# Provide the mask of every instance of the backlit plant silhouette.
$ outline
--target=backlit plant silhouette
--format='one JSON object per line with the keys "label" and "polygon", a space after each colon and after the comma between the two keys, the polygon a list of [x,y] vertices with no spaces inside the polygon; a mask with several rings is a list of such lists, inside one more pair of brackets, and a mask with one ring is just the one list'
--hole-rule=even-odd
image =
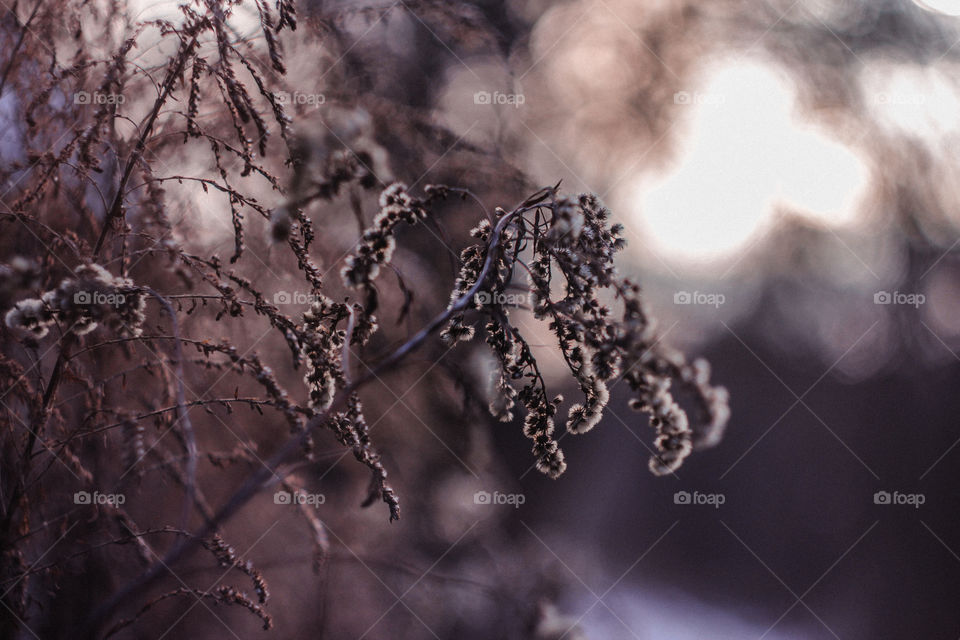
{"label": "backlit plant silhouette", "polygon": [[[316,438],[329,432],[371,475],[364,505],[383,502],[390,521],[401,518],[401,495],[388,481],[389,468],[374,444],[363,406],[363,390],[428,344],[485,342],[496,363],[490,397],[467,383],[469,395],[484,398],[496,420],[519,423],[540,472],[557,479],[567,467],[557,430],[581,435],[600,423],[612,387],[624,381],[655,432],[651,471],[670,474],[694,449],[718,442],[728,418],[726,390],[711,386],[707,362],[687,359],[660,343],[638,284],[616,272],[615,256],[625,245],[623,230],[594,195],[566,195],[558,185],[541,189],[514,207],[474,212],[473,243],[462,250],[449,299],[424,325],[402,336],[394,326],[383,338],[390,273],[407,300],[399,314],[408,319],[410,298],[431,299],[405,278],[395,258],[421,234],[443,228],[445,212],[479,198],[461,185],[426,185],[418,190],[377,177],[379,146],[361,135],[350,146],[317,153],[318,141],[298,134],[281,76],[286,71],[280,37],[297,26],[293,4],[282,0],[273,8],[257,1],[257,34],[240,36],[229,22],[235,3],[199,2],[181,6],[182,19],[129,23],[116,7],[64,2],[57,13],[40,3],[26,18],[9,18],[4,36],[15,39],[2,81],[18,92],[25,161],[5,161],[4,176],[17,182],[16,197],[0,215],[4,237],[0,300],[4,310],[0,540],[0,588],[11,634],[39,613],[37,594],[54,586],[69,559],[89,552],[70,525],[75,518],[111,534],[108,543],[136,551],[141,567],[116,569],[113,594],[74,621],[88,637],[106,637],[130,628],[157,603],[182,597],[245,607],[270,628],[269,592],[264,575],[223,540],[222,526],[258,494],[278,486],[292,493],[300,489],[292,471],[317,461]],[[131,480],[155,474],[168,479],[167,498],[178,500],[179,517],[165,525],[140,526],[120,499],[93,500],[93,513],[64,514],[54,501],[113,487],[123,496]],[[277,413],[287,425],[288,437],[265,448],[249,438],[227,452],[207,446],[213,439],[191,416],[236,406]],[[179,584],[158,594],[149,590],[198,547],[207,550],[219,566],[246,576],[254,595],[232,585],[206,589]],[[549,388],[525,331],[511,317],[530,313],[551,331],[579,396],[569,402]],[[325,267],[319,267],[316,248],[331,221],[316,213],[323,202],[350,209],[363,227],[352,251]],[[298,265],[299,283],[284,285],[307,297],[306,310],[287,313],[283,295],[270,293],[256,273],[285,253]],[[261,355],[251,346],[209,337],[210,327],[247,326],[261,320],[282,339],[286,351]],[[233,238],[227,261],[189,237],[219,215],[228,218]],[[234,394],[194,394],[184,379],[205,373],[236,382]],[[313,533],[318,563],[328,554],[327,532],[314,507],[300,503],[299,512]],[[27,556],[29,541],[61,534],[78,545],[40,559]],[[69,58],[18,41],[38,35],[57,45],[71,36],[84,45]],[[223,198],[221,211],[202,211],[190,204],[191,184]],[[218,469],[246,469],[242,476],[226,475],[214,492],[198,471],[205,462]],[[127,25],[121,41],[105,26],[99,40],[88,31],[92,16]],[[182,174],[171,167],[201,156],[208,169]],[[695,410],[690,416],[671,395],[676,388],[689,392]],[[50,70],[41,83],[29,75],[40,66]]]}

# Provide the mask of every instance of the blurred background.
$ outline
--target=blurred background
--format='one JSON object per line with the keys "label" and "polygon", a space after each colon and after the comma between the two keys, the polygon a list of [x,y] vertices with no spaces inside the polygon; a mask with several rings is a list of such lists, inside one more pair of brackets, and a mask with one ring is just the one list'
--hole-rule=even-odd
{"label": "blurred background", "polygon": [[[517,536],[541,536],[572,579],[564,610],[579,616],[589,636],[625,638],[950,638],[960,633],[960,616],[950,604],[960,588],[960,529],[956,524],[958,274],[957,162],[960,2],[838,1],[698,2],[604,0],[563,3],[517,3],[501,10],[530,27],[522,49],[507,65],[452,64],[441,104],[445,116],[470,139],[499,134],[517,162],[536,167],[542,183],[561,175],[567,188],[597,191],[628,228],[630,258],[661,321],[666,340],[708,355],[718,381],[731,390],[733,417],[724,442],[666,479],[650,478],[642,469],[647,433],[624,412],[603,422],[601,442],[568,442],[571,470],[560,484],[526,476],[521,484],[529,497]],[[523,105],[486,108],[470,105],[470,89],[523,93]],[[677,491],[725,496],[720,506],[673,503]],[[923,495],[921,506],[886,504],[880,491]],[[523,473],[521,457],[510,468]]]}
{"label": "blurred background", "polygon": [[[562,179],[567,190],[598,192],[629,231],[628,268],[643,284],[667,341],[707,356],[732,398],[733,417],[725,439],[715,450],[693,458],[671,478],[653,478],[644,470],[650,434],[616,395],[595,438],[565,439],[571,469],[556,483],[532,473],[519,432],[498,428],[492,447],[506,467],[492,488],[526,495],[525,505],[493,515],[512,541],[556,571],[556,607],[594,638],[948,638],[960,635],[960,615],[952,603],[960,592],[960,528],[956,520],[958,338],[960,322],[958,135],[960,131],[960,3],[951,1],[839,0],[762,1],[587,0],[567,2],[489,2],[476,5],[499,37],[495,43],[446,42],[415,16],[388,16],[378,28],[405,55],[403,79],[463,143],[491,149],[543,185]],[[722,505],[676,504],[676,492],[724,496]],[[879,492],[924,496],[908,504],[885,504]]]}
{"label": "blurred background", "polygon": [[[955,638],[960,636],[960,498],[960,393],[960,2],[952,0],[503,0],[453,3],[413,0],[367,3],[308,0],[300,4],[301,29],[285,38],[290,95],[324,95],[323,105],[294,104],[294,130],[318,155],[338,146],[369,151],[380,180],[402,179],[417,190],[432,182],[469,188],[479,199],[449,204],[430,232],[402,231],[411,248],[397,258],[408,280],[453,282],[455,256],[485,208],[514,206],[535,189],[561,181],[565,192],[596,192],[628,231],[621,269],[641,282],[665,342],[711,360],[714,382],[729,388],[733,418],[720,445],[692,457],[673,477],[655,478],[646,469],[654,431],[626,407],[627,389],[614,387],[607,417],[589,436],[562,438],[570,469],[556,482],[536,472],[518,424],[491,423],[458,384],[485,379],[483,345],[423,354],[410,367],[383,380],[365,401],[376,440],[405,507],[402,521],[388,526],[381,506],[359,510],[365,478],[330,438],[322,467],[305,471],[301,480],[329,497],[321,509],[333,551],[318,573],[310,570],[311,540],[303,524],[262,497],[232,524],[229,538],[270,580],[277,637],[384,638],[686,639]],[[244,612],[182,611],[157,607],[155,628],[201,637],[261,637]],[[232,229],[215,197],[189,185],[169,197],[200,203],[199,218],[178,213],[186,242],[231,251]],[[358,236],[343,203],[313,209],[321,263],[332,270]],[[297,266],[250,233],[251,272],[278,291]],[[447,286],[420,294],[395,338],[415,329],[446,303]],[[130,0],[137,19],[175,16],[176,3]],[[560,364],[549,334],[531,323],[528,330],[544,334],[536,356]],[[196,320],[188,327],[219,335],[220,324]],[[404,297],[385,292],[383,305],[400,309]],[[219,576],[198,566],[183,577]],[[234,27],[249,28],[240,4]],[[203,162],[179,151],[188,169]],[[9,126],[1,143],[18,146]],[[300,375],[280,372],[293,388]]]}

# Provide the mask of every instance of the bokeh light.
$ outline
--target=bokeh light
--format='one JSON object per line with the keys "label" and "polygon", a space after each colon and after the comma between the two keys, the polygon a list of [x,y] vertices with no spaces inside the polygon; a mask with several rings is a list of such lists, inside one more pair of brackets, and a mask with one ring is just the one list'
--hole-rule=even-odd
{"label": "bokeh light", "polygon": [[855,218],[868,182],[868,168],[856,153],[796,114],[796,91],[791,82],[771,66],[762,62],[731,59],[703,74],[709,80],[692,91],[678,94],[675,101],[681,119],[689,121],[677,166],[663,176],[639,179],[635,185],[637,208],[634,214],[666,256],[700,261],[724,258],[747,247],[770,224],[778,211],[783,210],[806,215],[828,224],[842,224]]}

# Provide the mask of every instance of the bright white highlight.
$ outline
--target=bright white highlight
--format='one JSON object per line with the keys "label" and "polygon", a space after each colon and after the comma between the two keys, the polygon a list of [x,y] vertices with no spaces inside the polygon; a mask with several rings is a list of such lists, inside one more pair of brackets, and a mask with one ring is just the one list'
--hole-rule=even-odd
{"label": "bright white highlight", "polygon": [[943,134],[960,129],[960,101],[953,82],[939,69],[904,64],[874,63],[863,72],[862,79],[864,98],[873,114],[880,124],[899,133],[921,138],[933,143],[938,142]]}
{"label": "bright white highlight", "polygon": [[704,74],[706,84],[674,98],[678,118],[689,119],[689,129],[681,135],[687,140],[674,170],[666,175],[640,181],[629,195],[645,234],[654,240],[657,251],[675,259],[708,261],[724,258],[747,247],[768,226],[778,209],[783,208],[833,224],[850,222],[855,216],[869,176],[866,166],[850,149],[795,118],[795,88],[768,65],[733,59]]}
{"label": "bright white highlight", "polygon": [[915,4],[929,11],[952,16],[960,16],[960,0],[914,0]]}

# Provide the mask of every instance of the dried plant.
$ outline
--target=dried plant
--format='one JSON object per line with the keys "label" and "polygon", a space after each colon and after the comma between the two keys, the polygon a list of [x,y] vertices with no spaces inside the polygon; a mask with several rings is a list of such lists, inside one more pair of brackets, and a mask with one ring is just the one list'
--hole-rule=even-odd
{"label": "dried plant", "polygon": [[[560,197],[555,187],[538,192],[510,213],[497,208],[498,220],[481,222],[471,233],[482,242],[467,248],[461,255],[462,264],[450,309],[456,311],[442,336],[452,342],[472,339],[475,328],[465,323],[464,308],[473,307],[485,321],[486,340],[500,363],[495,386],[503,398],[497,398],[490,411],[501,421],[511,421],[516,398],[525,409],[524,434],[532,440],[539,470],[555,478],[567,467],[554,436],[554,418],[563,399],[560,395],[550,400],[540,369],[524,336],[510,321],[508,307],[502,303],[519,272],[526,279],[536,318],[548,320],[564,359],[584,398],[569,408],[565,428],[571,434],[583,434],[598,424],[609,398],[608,382],[622,377],[637,394],[630,406],[649,413],[651,425],[657,429],[656,450],[650,461],[650,470],[659,475],[675,470],[692,451],[694,443],[717,442],[729,416],[726,390],[709,386],[709,367],[702,359],[688,365],[680,354],[659,347],[638,285],[617,275],[613,255],[625,246],[620,224],[609,225],[609,213],[592,194],[573,199]],[[675,378],[692,390],[704,414],[694,426],[669,392]],[[604,293],[623,306],[620,319],[604,301]],[[554,277],[563,279],[555,286]]]}
{"label": "dried plant", "polygon": [[[257,0],[257,35],[239,36],[229,22],[238,2],[198,2],[181,5],[182,19],[128,23],[116,5],[39,4],[27,18],[7,15],[3,37],[19,42],[30,30],[60,45],[70,24],[82,46],[72,57],[17,44],[2,76],[23,97],[24,141],[31,164],[8,163],[3,172],[19,181],[16,198],[0,216],[5,238],[0,276],[0,303],[4,304],[0,530],[0,600],[13,617],[1,633],[14,636],[38,611],[40,595],[78,558],[86,558],[100,546],[133,544],[135,568],[117,564],[112,595],[100,595],[87,616],[69,622],[85,637],[106,637],[131,629],[154,607],[175,598],[239,605],[272,626],[264,575],[224,539],[224,523],[272,485],[296,492],[299,471],[319,464],[317,441],[325,432],[354,457],[370,479],[363,505],[384,502],[390,522],[401,517],[400,495],[388,480],[389,466],[375,445],[363,403],[365,389],[430,345],[456,345],[482,335],[496,362],[489,412],[502,423],[521,419],[539,471],[555,479],[567,468],[554,424],[561,410],[566,433],[583,434],[599,424],[614,385],[625,380],[655,431],[651,471],[670,474],[697,447],[716,444],[729,417],[724,389],[710,386],[709,366],[661,346],[638,285],[617,273],[614,257],[625,245],[621,229],[594,195],[565,196],[558,185],[542,189],[509,210],[499,208],[470,232],[474,243],[462,250],[448,305],[407,335],[385,319],[386,274],[394,274],[404,300],[399,316],[410,322],[412,297],[431,298],[410,284],[396,258],[403,250],[415,255],[420,237],[450,225],[444,214],[478,196],[458,186],[428,185],[417,192],[400,182],[380,183],[383,149],[367,134],[356,134],[353,146],[317,152],[320,143],[294,133],[281,82],[285,67],[281,36],[298,26],[293,3],[281,0],[273,8]],[[515,314],[529,314],[547,324],[581,397],[568,406],[548,385]],[[232,586],[156,588],[191,552],[206,547],[221,568],[242,572],[252,583],[253,598]],[[179,211],[192,186],[220,196],[233,235],[228,262],[190,235],[222,212]],[[146,528],[135,523],[145,514],[120,498],[158,477],[172,484],[164,496],[179,502],[175,522]],[[243,405],[260,415],[272,410],[288,434],[283,442],[275,429],[224,450],[213,448],[234,412]],[[320,216],[324,206],[347,204],[362,227],[358,243],[342,260],[330,260],[317,236],[341,224]],[[271,264],[291,260],[310,303],[304,312],[290,315],[262,272],[267,253]],[[261,321],[283,346],[264,355],[235,342]],[[330,547],[323,522],[311,507],[300,505],[321,565]],[[70,540],[42,563],[31,558],[33,539]],[[191,175],[171,171],[170,164],[203,156],[208,168]],[[690,393],[698,410],[692,420],[672,395],[673,383]],[[92,18],[126,25],[120,42],[109,28],[89,34]],[[197,394],[186,381],[210,376],[210,390]],[[39,66],[49,69],[46,81],[36,86],[27,74]],[[53,495],[88,496],[66,508]],[[328,283],[323,263],[339,268],[340,279]],[[170,53],[147,64],[145,49]],[[169,507],[158,500],[153,515],[169,516]],[[456,13],[431,5],[430,10],[453,20]],[[208,339],[214,327],[231,338]],[[213,486],[209,479],[217,469],[225,475]],[[370,201],[379,209],[367,223]],[[171,186],[187,194],[171,199]]]}

